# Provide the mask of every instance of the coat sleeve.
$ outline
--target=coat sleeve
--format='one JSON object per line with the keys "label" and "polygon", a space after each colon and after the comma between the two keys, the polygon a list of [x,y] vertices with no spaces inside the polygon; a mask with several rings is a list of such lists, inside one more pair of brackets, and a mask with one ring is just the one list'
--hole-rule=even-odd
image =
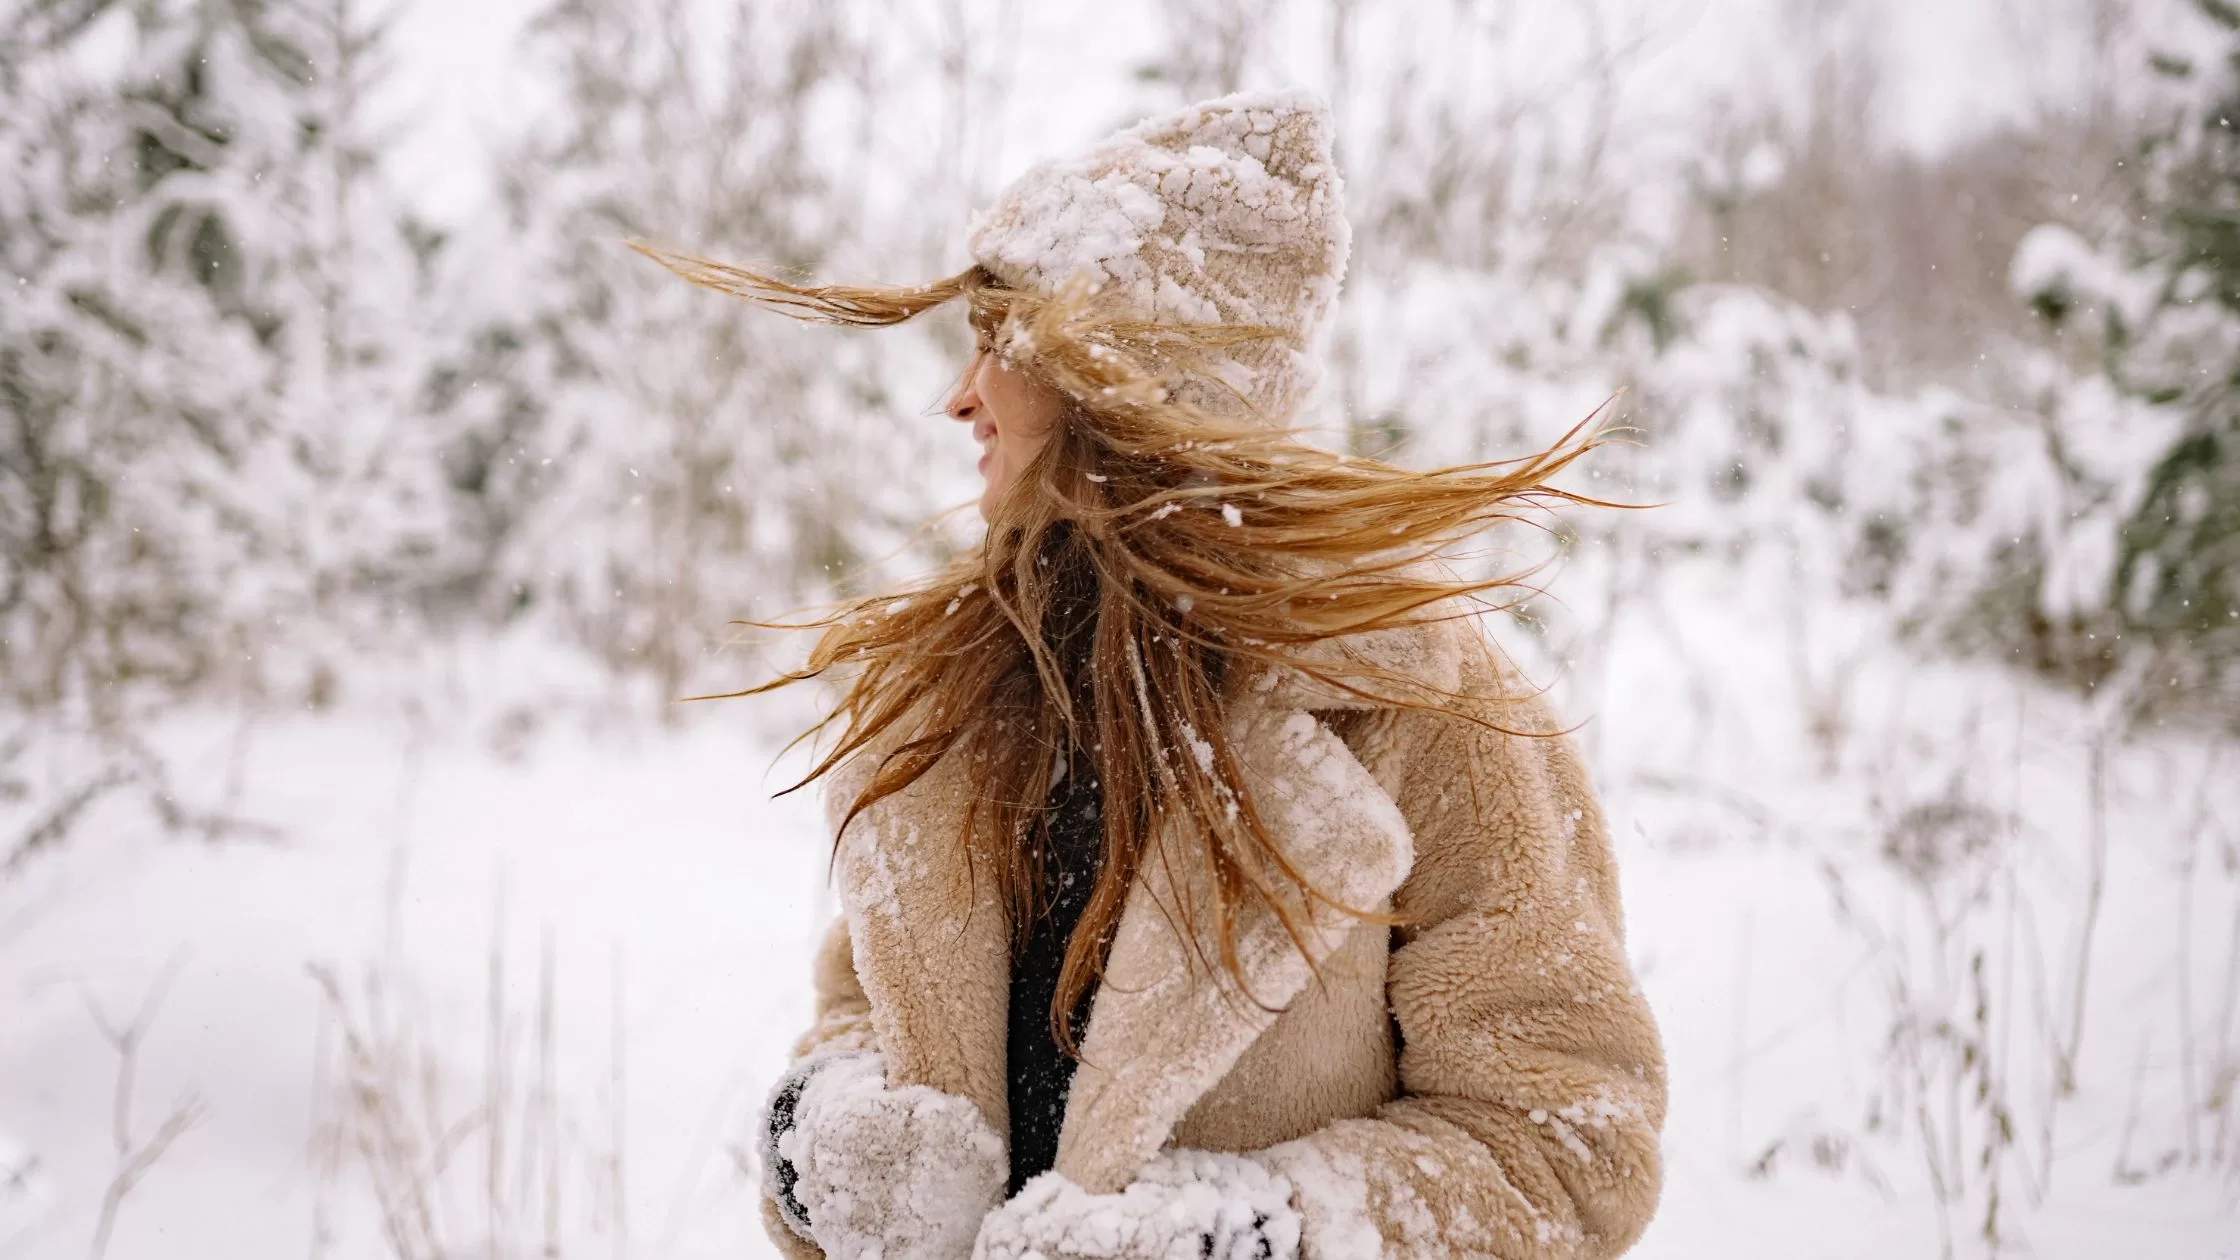
{"label": "coat sleeve", "polygon": [[852,945],[845,917],[835,919],[817,949],[812,966],[814,1013],[811,1027],[794,1043],[793,1054],[796,1059],[827,1052],[876,1049],[868,998],[858,981],[854,967]]}
{"label": "coat sleeve", "polygon": [[[1261,1154],[1293,1181],[1307,1260],[1376,1255],[1502,1257],[1506,1260],[1596,1260],[1623,1252],[1640,1235],[1657,1203],[1661,1174],[1658,1134],[1665,1114],[1665,1069],[1655,1024],[1626,961],[1614,869],[1602,819],[1568,738],[1499,733],[1449,721],[1406,759],[1408,781],[1395,794],[1416,833],[1417,865],[1395,898],[1398,927],[1386,983],[1399,1041],[1399,1095],[1370,1118],[1342,1121]],[[1511,731],[1554,730],[1536,701],[1508,707],[1494,719]]]}

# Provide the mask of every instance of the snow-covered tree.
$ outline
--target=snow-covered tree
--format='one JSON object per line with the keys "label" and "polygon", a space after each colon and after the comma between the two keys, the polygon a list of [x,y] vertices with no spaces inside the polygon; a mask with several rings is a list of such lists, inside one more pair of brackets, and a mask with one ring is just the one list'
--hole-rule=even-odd
{"label": "snow-covered tree", "polygon": [[0,17],[0,247],[11,294],[0,310],[0,667],[10,702],[121,717],[136,701],[197,691],[315,701],[332,689],[330,628],[350,621],[343,605],[370,590],[402,594],[441,536],[397,384],[411,379],[404,313],[416,270],[403,226],[384,197],[365,102],[380,71],[379,36],[346,0],[271,0],[261,3],[113,0],[109,3],[17,4]]}
{"label": "snow-covered tree", "polygon": [[0,875],[67,840],[94,810],[115,808],[164,830],[217,836],[236,829],[210,784],[183,782],[141,736],[150,714],[192,698],[260,706],[328,703],[358,659],[411,641],[399,631],[455,567],[434,451],[441,437],[413,412],[422,242],[381,184],[381,147],[368,105],[382,78],[381,34],[353,0],[27,0],[0,11],[0,453]]}
{"label": "snow-covered tree", "polygon": [[855,566],[893,551],[946,491],[925,485],[921,454],[934,432],[914,416],[938,398],[944,347],[924,327],[855,335],[803,329],[691,288],[623,247],[632,236],[815,274],[922,280],[934,274],[914,250],[926,233],[897,192],[928,171],[924,148],[912,153],[913,115],[881,91],[873,28],[857,10],[753,2],[726,7],[716,22],[705,5],[561,0],[532,24],[529,52],[552,67],[562,106],[500,159],[501,225],[456,246],[470,318],[433,378],[428,400],[454,434],[447,467],[474,545],[486,555],[475,597],[488,616],[541,615],[621,669],[647,671],[673,697],[733,617],[774,614],[829,593]]}
{"label": "snow-covered tree", "polygon": [[2144,156],[2134,249],[2156,280],[2152,307],[2137,342],[2124,355],[2123,376],[2134,389],[2183,413],[2182,427],[2157,454],[2146,489],[2121,530],[2114,599],[2128,628],[2152,646],[2151,681],[2240,727],[2240,8],[2222,0],[2198,0],[2200,10],[2220,30],[2214,52],[2193,63],[2164,58],[2169,74],[2200,80],[2199,97],[2150,143]]}
{"label": "snow-covered tree", "polygon": [[2051,428],[2046,459],[2087,563],[2062,574],[2036,536],[2016,537],[2006,559],[2007,580],[1990,591],[2023,592],[2022,619],[2041,644],[2067,640],[2067,651],[2037,654],[2040,668],[2090,681],[2121,673],[2136,716],[2240,722],[2240,228],[2240,9],[2220,0],[2195,0],[2197,47],[2221,47],[2221,57],[2154,56],[2164,87],[2138,149],[2111,172],[2119,191],[2094,231],[2047,223],[2025,235],[2014,256],[2011,286],[2070,353],[2039,358],[2045,415],[2068,414],[2068,423]]}

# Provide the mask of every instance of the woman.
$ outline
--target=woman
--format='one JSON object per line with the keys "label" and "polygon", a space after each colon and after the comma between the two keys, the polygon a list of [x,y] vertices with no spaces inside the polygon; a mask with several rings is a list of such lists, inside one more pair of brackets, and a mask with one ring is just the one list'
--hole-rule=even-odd
{"label": "woman", "polygon": [[946,411],[980,440],[986,537],[975,553],[912,589],[852,603],[827,620],[808,665],[772,686],[835,672],[847,683],[825,776],[844,912],[815,961],[817,1015],[765,1116],[765,1189],[773,1239],[797,1257],[1121,1257],[1614,1256],[1639,1236],[1657,1201],[1664,1078],[1658,1036],[1624,955],[1615,875],[1603,822],[1571,743],[1466,615],[1494,583],[1461,581],[1433,561],[1440,549],[1526,507],[1570,497],[1544,484],[1592,440],[1512,463],[1423,473],[1316,451],[1282,429],[1313,380],[1312,341],[1337,292],[1349,244],[1325,113],[1311,97],[1285,93],[1226,97],[1127,129],[1079,160],[1031,170],[973,228],[971,271],[919,289],[815,287],[649,250],[690,279],[814,320],[878,326],[959,300],[970,310],[978,348]]}

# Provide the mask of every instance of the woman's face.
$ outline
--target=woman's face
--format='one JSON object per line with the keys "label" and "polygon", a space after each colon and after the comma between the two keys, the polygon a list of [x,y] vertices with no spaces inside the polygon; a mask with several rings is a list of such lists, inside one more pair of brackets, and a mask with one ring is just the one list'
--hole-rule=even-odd
{"label": "woman's face", "polygon": [[978,507],[986,520],[1004,491],[1024,471],[1051,436],[1063,412],[1063,396],[1028,373],[1005,364],[1000,355],[984,347],[977,351],[943,407],[949,418],[969,424],[983,451],[978,466],[985,483]]}

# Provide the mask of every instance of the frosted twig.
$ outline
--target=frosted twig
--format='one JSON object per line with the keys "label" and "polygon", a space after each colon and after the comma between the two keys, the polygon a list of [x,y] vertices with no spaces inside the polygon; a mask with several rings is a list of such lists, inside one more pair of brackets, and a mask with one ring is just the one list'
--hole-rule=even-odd
{"label": "frosted twig", "polygon": [[81,997],[94,1024],[119,1058],[112,1092],[111,1137],[116,1164],[104,1192],[89,1253],[93,1260],[104,1257],[118,1216],[129,1195],[177,1139],[199,1122],[205,1110],[200,1098],[191,1094],[179,1101],[146,1141],[137,1143],[132,1133],[132,1113],[141,1046],[184,962],[183,955],[174,956],[147,990],[131,1022],[115,1024],[88,990],[80,986]]}

